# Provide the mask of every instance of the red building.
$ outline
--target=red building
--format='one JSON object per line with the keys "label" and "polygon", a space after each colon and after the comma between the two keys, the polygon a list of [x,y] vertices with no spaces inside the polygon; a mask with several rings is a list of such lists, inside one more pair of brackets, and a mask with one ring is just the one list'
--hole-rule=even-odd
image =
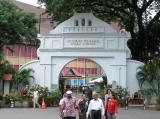
{"label": "red building", "polygon": [[[21,44],[17,44],[15,45],[10,45],[4,46],[3,51],[3,53],[5,57],[10,63],[11,66],[18,70],[20,66],[32,60],[38,59],[37,58],[37,50],[38,46],[26,45]],[[10,49],[12,50],[9,50]]]}

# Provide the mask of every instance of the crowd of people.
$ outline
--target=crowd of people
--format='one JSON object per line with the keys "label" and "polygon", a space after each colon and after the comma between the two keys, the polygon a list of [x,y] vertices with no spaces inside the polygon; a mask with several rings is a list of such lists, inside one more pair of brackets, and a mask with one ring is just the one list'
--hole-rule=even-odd
{"label": "crowd of people", "polygon": [[104,100],[100,99],[97,92],[96,91],[92,91],[88,90],[88,92],[82,91],[82,93],[79,99],[75,99],[77,98],[73,96],[72,91],[68,90],[64,93],[63,97],[60,101],[59,103],[60,115],[62,119],[76,119],[77,113],[78,110],[79,119],[115,119],[117,115],[118,109],[118,103],[116,99],[115,93],[110,89],[108,89],[104,98]]}

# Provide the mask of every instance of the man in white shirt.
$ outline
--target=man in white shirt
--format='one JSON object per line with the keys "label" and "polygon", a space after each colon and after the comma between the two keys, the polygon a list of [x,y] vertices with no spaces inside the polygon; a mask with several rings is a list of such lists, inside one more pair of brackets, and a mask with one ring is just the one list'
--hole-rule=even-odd
{"label": "man in white shirt", "polygon": [[88,119],[89,115],[91,116],[91,119],[100,119],[104,118],[104,111],[105,113],[104,108],[103,102],[99,97],[98,99],[98,95],[96,91],[93,91],[92,95],[93,97],[94,98],[90,101],[86,115],[87,119]]}

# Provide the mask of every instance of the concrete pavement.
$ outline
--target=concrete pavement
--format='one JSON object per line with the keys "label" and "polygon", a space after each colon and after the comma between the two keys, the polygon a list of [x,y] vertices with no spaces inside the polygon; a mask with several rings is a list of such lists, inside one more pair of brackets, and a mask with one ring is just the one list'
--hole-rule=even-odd
{"label": "concrete pavement", "polygon": [[[25,108],[12,108],[14,109],[8,108],[0,108],[0,119],[60,119],[59,114],[58,108],[53,108],[41,109]],[[120,110],[119,108],[119,113],[116,119],[160,119],[160,111],[149,110],[145,110],[137,108],[132,108],[128,110],[126,110],[122,108]]]}

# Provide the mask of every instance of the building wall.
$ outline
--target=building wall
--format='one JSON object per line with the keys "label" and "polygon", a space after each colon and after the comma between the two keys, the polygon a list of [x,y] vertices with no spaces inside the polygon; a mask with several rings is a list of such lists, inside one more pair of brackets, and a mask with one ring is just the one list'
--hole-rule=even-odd
{"label": "building wall", "polygon": [[11,66],[18,70],[20,66],[23,66],[21,65],[25,64],[30,61],[38,59],[37,58],[37,46],[32,46],[20,44],[15,44],[17,45],[7,45],[3,47],[3,53],[6,59],[9,61]]}
{"label": "building wall", "polygon": [[139,84],[137,78],[136,79],[136,74],[138,70],[139,67],[143,65],[143,63],[138,61],[132,60],[127,60],[127,88],[130,92],[131,96],[132,95],[136,92],[140,90]]}
{"label": "building wall", "polygon": [[30,13],[34,13],[36,18],[38,21],[37,25],[36,23],[37,30],[39,30],[39,25],[40,27],[40,32],[41,34],[48,33],[51,29],[52,31],[53,25],[53,23],[51,23],[51,16],[50,18],[47,14],[43,14],[45,13],[45,9],[41,8],[42,7],[37,7],[32,5],[17,1],[13,0],[14,4],[19,8],[23,10],[25,12]]}

